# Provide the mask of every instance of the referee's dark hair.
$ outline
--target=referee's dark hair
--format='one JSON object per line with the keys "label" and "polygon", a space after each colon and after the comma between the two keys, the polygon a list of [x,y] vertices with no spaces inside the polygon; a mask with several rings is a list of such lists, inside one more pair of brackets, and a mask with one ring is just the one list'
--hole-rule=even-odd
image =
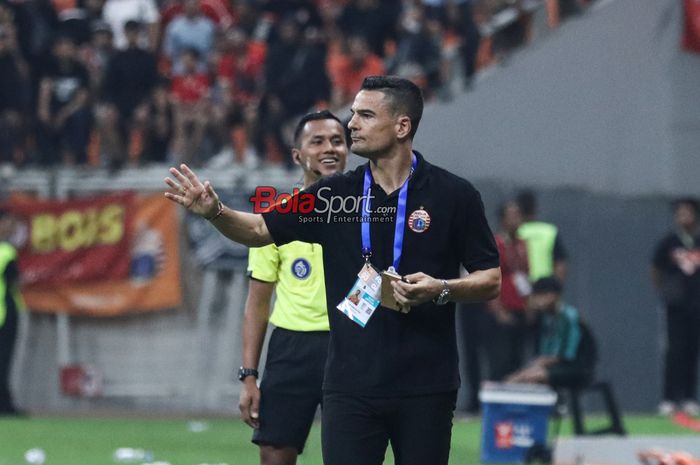
{"label": "referee's dark hair", "polygon": [[421,119],[423,110],[423,99],[421,89],[415,84],[407,79],[396,76],[368,76],[363,81],[361,90],[375,90],[384,93],[390,101],[391,110],[396,114],[405,114],[410,118],[411,124],[410,138],[413,139],[417,131],[419,123]]}
{"label": "referee's dark hair", "polygon": [[327,109],[319,111],[310,113],[303,116],[299,121],[294,131],[293,140],[295,148],[299,148],[300,141],[301,135],[305,126],[307,122],[312,121],[319,120],[332,119],[336,121],[345,129],[343,124],[338,117],[328,110]]}

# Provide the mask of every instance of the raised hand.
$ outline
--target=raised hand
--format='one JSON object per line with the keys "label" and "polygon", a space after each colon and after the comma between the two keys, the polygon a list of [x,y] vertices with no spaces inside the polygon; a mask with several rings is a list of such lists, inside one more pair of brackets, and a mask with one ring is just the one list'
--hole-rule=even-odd
{"label": "raised hand", "polygon": [[219,199],[212,186],[209,181],[201,182],[193,171],[185,164],[181,164],[179,169],[172,167],[169,170],[170,174],[176,179],[176,181],[169,177],[164,180],[167,185],[173,190],[169,192],[165,192],[165,197],[172,201],[181,205],[191,212],[206,218],[212,218],[217,214],[219,207]]}

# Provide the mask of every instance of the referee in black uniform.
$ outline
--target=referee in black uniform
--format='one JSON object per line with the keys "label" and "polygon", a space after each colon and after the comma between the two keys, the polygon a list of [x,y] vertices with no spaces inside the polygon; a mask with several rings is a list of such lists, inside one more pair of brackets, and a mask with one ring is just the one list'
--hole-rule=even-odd
{"label": "referee in black uniform", "polygon": [[[167,177],[166,182],[173,190],[166,197],[207,218],[228,238],[254,247],[274,242],[279,245],[299,240],[323,245],[327,297],[331,334],[325,375],[322,432],[324,464],[329,465],[378,465],[383,462],[387,446],[391,444],[397,465],[448,464],[453,414],[459,382],[455,330],[455,302],[473,302],[494,299],[500,292],[500,273],[498,255],[478,191],[469,182],[427,162],[411,145],[424,108],[420,90],[410,81],[394,77],[367,77],[353,103],[350,124],[353,152],[370,160],[354,171],[320,180],[303,193],[316,195],[315,209],[310,213],[281,213],[277,210],[259,215],[233,211],[220,204],[210,182],[203,183],[185,166],[169,170],[176,180]],[[370,263],[375,270],[395,270],[403,279],[392,283],[394,303],[411,310],[405,313],[389,309],[390,302],[371,311],[374,295],[362,298],[368,315],[348,316],[347,299]],[[460,278],[460,264],[470,273]],[[328,212],[328,205],[345,206]]]}

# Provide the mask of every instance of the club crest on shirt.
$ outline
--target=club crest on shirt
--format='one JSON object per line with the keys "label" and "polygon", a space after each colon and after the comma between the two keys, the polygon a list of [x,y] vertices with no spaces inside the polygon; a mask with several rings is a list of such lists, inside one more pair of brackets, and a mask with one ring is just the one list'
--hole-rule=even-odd
{"label": "club crest on shirt", "polygon": [[413,231],[417,233],[422,233],[426,231],[429,227],[431,222],[431,218],[427,211],[426,211],[421,207],[411,213],[408,219],[408,227]]}
{"label": "club crest on shirt", "polygon": [[303,280],[307,279],[310,274],[311,270],[311,265],[306,259],[302,258],[298,258],[292,263],[291,270],[293,275],[298,279]]}

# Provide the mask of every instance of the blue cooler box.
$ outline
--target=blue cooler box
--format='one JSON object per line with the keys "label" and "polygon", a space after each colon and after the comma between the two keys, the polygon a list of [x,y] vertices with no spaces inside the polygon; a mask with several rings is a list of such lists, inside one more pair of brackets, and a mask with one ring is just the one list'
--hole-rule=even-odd
{"label": "blue cooler box", "polygon": [[484,383],[479,395],[482,406],[482,423],[481,462],[486,463],[521,463],[525,461],[527,452],[533,445],[545,445],[547,440],[549,415],[556,402],[557,394],[546,386],[523,384]]}

